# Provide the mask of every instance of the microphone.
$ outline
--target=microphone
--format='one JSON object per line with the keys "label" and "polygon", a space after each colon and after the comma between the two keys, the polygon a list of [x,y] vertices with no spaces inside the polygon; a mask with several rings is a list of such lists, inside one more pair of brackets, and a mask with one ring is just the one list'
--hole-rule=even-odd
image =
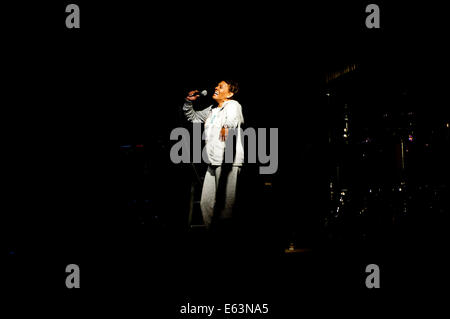
{"label": "microphone", "polygon": [[191,96],[198,96],[202,97],[207,96],[208,93],[207,90],[202,90],[204,91],[198,92]]}

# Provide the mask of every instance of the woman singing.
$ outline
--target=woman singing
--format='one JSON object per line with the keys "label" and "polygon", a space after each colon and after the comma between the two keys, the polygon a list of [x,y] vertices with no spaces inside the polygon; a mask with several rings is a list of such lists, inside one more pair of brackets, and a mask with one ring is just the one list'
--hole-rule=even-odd
{"label": "woman singing", "polygon": [[[200,111],[194,111],[193,107],[193,103],[199,96],[198,91],[191,91],[187,97],[183,109],[188,120],[194,123],[205,123],[204,133],[206,144],[206,153],[209,162],[204,181],[201,198],[201,208],[204,221],[208,229],[213,225],[221,221],[229,221],[232,215],[235,202],[238,181],[238,177],[244,160],[244,150],[241,141],[241,132],[240,128],[244,121],[241,104],[233,99],[239,90],[238,82],[231,80],[224,80],[218,84],[212,97],[217,104]],[[236,144],[235,153],[231,162],[227,164],[225,153],[227,144],[226,142],[231,128],[236,132]]]}

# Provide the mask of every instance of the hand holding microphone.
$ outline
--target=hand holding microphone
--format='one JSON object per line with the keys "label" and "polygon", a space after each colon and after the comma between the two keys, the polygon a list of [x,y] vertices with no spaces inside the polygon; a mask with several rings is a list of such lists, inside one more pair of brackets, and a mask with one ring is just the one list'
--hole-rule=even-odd
{"label": "hand holding microphone", "polygon": [[190,101],[194,101],[198,99],[201,96],[206,96],[208,91],[204,90],[201,92],[197,91],[199,90],[193,90],[195,91],[190,91],[187,96],[186,99]]}

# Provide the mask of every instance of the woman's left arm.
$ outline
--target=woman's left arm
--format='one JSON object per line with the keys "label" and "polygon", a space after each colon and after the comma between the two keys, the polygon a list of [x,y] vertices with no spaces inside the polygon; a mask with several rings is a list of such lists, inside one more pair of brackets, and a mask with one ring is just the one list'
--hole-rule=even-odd
{"label": "woman's left arm", "polygon": [[224,122],[222,128],[221,127],[220,137],[219,137],[221,141],[226,141],[229,132],[229,128],[236,128],[240,126],[244,121],[242,113],[242,108],[241,106],[238,102],[234,101],[230,103],[229,103],[224,110],[226,112]]}
{"label": "woman's left arm", "polygon": [[226,113],[223,125],[225,127],[232,128],[236,128],[241,125],[244,121],[242,113],[242,108],[240,104],[236,101],[233,101],[228,104],[224,110]]}

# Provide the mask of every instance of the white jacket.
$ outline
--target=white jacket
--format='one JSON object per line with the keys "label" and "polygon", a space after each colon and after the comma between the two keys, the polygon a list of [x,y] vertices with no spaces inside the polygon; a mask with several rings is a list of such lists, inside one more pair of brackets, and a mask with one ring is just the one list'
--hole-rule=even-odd
{"label": "white jacket", "polygon": [[244,150],[241,138],[241,124],[245,123],[242,113],[242,107],[239,102],[232,100],[226,101],[221,108],[213,108],[213,105],[201,111],[194,111],[192,102],[187,100],[182,108],[188,120],[194,123],[205,123],[205,127],[204,134],[206,142],[206,152],[209,160],[212,165],[220,165],[224,163],[225,155],[225,148],[226,142],[220,140],[220,132],[223,127],[234,128],[236,129],[236,147],[233,165],[236,166],[241,166],[244,162]]}

